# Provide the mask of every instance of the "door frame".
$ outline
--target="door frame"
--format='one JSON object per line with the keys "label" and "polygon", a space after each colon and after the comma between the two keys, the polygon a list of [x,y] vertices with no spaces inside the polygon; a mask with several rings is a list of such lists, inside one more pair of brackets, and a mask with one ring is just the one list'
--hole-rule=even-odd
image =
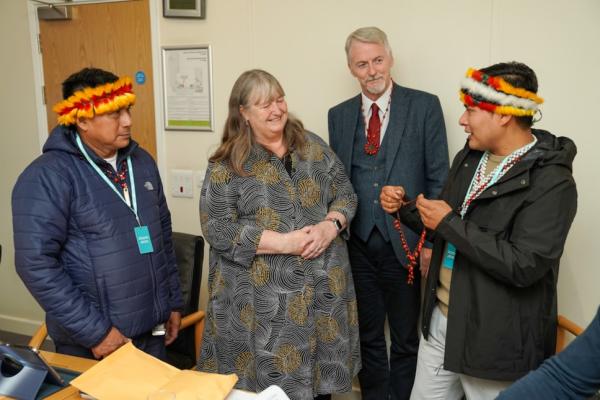
{"label": "door frame", "polygon": [[[164,110],[162,89],[163,81],[160,48],[160,34],[158,26],[159,19],[162,15],[161,10],[162,0],[148,0],[149,4],[151,40],[153,77],[154,85],[153,89],[155,112],[155,119],[157,163],[160,174],[164,179],[166,175],[164,116],[162,110]],[[40,154],[48,136],[47,115],[46,108],[43,104],[43,96],[42,89],[44,82],[42,55],[39,51],[39,25],[37,17],[37,7],[44,6],[28,0],[28,14],[33,66],[33,75],[35,91],[36,111]],[[85,7],[85,2],[80,5]]]}

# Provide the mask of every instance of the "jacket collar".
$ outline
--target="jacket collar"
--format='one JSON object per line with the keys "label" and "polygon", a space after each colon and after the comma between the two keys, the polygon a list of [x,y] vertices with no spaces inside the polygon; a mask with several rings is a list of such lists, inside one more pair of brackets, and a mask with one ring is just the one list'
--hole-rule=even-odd
{"label": "jacket collar", "polygon": [[[69,153],[79,157],[83,157],[76,143],[75,139],[77,132],[75,128],[58,125],[52,131],[43,147],[43,152],[58,151]],[[132,138],[128,146],[118,151],[117,163],[131,155],[139,145]],[[83,143],[84,147],[93,161],[97,164],[107,163],[93,151],[90,147]]]}
{"label": "jacket collar", "polygon": [[[561,165],[570,169],[576,152],[576,147],[570,139],[564,138],[558,138],[546,131],[533,129],[532,132],[539,140],[529,152],[525,154],[521,161],[514,166],[495,184],[484,191],[474,202],[484,199],[497,197],[512,192],[525,189],[530,186],[531,171],[534,166],[552,163]],[[459,203],[454,206],[460,206],[476,169],[483,152],[470,150],[467,143],[455,161],[456,169],[448,181],[462,186],[450,192],[464,196],[459,199],[450,199]],[[457,180],[456,176],[461,172],[468,179]]]}
{"label": "jacket collar", "polygon": [[[138,147],[138,143],[131,138],[129,144],[124,148],[118,150],[117,155],[117,165],[120,165],[121,162],[133,153],[134,150]],[[92,160],[97,164],[103,164],[107,162],[104,159],[96,154],[89,146],[82,141],[83,146]],[[76,150],[79,155],[80,151],[76,143],[76,131],[70,131],[69,139],[72,143]]]}
{"label": "jacket collar", "polygon": [[[530,181],[530,171],[533,167],[543,155],[545,151],[545,144],[538,141],[532,149],[516,164],[503,176],[493,185],[487,188],[477,199],[481,199],[492,198],[529,187]],[[475,159],[473,173],[474,173],[483,152],[476,152],[481,155]]]}

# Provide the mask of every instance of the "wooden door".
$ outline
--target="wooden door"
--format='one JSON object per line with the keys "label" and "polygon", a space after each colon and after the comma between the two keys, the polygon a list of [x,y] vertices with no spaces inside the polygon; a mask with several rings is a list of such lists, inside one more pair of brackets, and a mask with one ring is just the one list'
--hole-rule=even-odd
{"label": "wooden door", "polygon": [[[71,6],[72,20],[40,20],[39,23],[45,87],[45,93],[49,132],[56,126],[56,115],[51,108],[62,99],[61,83],[71,74],[85,67],[95,67],[110,71],[119,76],[130,76],[134,82],[134,91],[137,96],[136,103],[132,110],[132,137],[156,159],[156,142],[153,88],[152,57],[149,7],[148,0],[136,0],[125,2]],[[135,74],[140,70],[147,76],[144,84],[135,83]]]}

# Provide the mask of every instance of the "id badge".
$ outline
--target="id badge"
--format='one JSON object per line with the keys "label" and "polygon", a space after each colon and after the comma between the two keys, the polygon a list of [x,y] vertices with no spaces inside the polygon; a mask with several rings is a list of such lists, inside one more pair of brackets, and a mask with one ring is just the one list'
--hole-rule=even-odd
{"label": "id badge", "polygon": [[145,254],[153,252],[153,248],[150,235],[149,230],[147,226],[139,226],[134,228],[134,230],[140,254]]}
{"label": "id badge", "polygon": [[456,254],[456,249],[454,245],[448,242],[447,244],[447,248],[442,264],[443,267],[452,270],[453,268],[455,258]]}

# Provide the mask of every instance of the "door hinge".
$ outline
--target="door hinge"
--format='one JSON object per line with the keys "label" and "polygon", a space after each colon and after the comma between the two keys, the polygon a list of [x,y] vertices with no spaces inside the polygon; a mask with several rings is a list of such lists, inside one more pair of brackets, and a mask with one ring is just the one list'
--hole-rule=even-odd
{"label": "door hinge", "polygon": [[37,10],[38,20],[72,20],[70,7],[63,6],[59,6],[55,4],[46,3],[46,7],[38,7]]}
{"label": "door hinge", "polygon": [[46,100],[45,85],[43,85],[42,88],[42,96],[43,104],[46,105]]}
{"label": "door hinge", "polygon": [[39,34],[37,35],[38,43],[38,51],[41,55],[42,54],[42,50],[41,35]]}

